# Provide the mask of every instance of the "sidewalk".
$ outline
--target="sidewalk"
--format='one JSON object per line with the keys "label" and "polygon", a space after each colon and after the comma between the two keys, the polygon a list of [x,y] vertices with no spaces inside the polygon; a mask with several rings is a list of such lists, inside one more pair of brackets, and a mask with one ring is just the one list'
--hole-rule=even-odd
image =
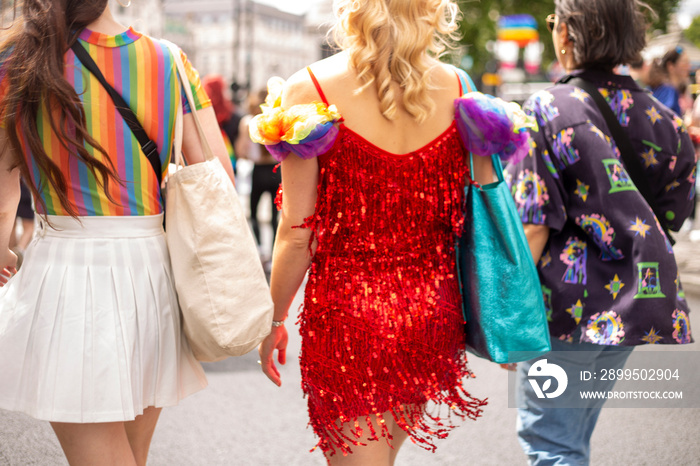
{"label": "sidewalk", "polygon": [[[306,400],[302,397],[298,360],[300,340],[296,326],[290,326],[290,342],[287,365],[281,367],[283,387],[274,386],[259,370],[256,352],[205,366],[210,384],[208,388],[182,401],[178,406],[164,409],[153,439],[148,466],[322,466],[326,464],[320,452],[308,453],[316,441],[307,424]],[[515,435],[516,411],[508,406],[508,374],[497,365],[475,357],[470,357],[470,365],[477,378],[465,381],[465,387],[476,396],[490,398],[483,417],[475,421],[465,422],[446,439],[439,441],[437,453],[432,454],[408,442],[398,455],[397,466],[526,466],[527,462]],[[630,408],[605,408],[592,438],[592,465],[601,466],[675,464],[682,465],[698,464],[700,431],[695,409]],[[68,466],[50,425],[21,414],[0,410],[0,466]],[[700,347],[699,343],[682,348],[662,347],[662,351],[688,350],[693,358]],[[291,308],[297,309],[299,298]]]}
{"label": "sidewalk", "polygon": [[676,242],[673,248],[680,273],[682,285],[685,293],[700,297],[700,242],[692,242],[690,232],[681,232],[674,235]]}

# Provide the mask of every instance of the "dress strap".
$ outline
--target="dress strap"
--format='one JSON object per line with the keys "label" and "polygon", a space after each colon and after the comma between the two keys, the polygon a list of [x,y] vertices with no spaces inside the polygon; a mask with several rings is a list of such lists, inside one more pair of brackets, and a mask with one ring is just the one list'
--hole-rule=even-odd
{"label": "dress strap", "polygon": [[458,78],[460,90],[460,97],[466,93],[474,91],[475,87],[471,79],[467,73],[461,69],[454,66],[453,65],[453,69]]}
{"label": "dress strap", "polygon": [[329,103],[319,83],[314,74],[309,66],[306,67],[306,68],[313,82],[315,87],[323,102],[326,106],[329,106]]}

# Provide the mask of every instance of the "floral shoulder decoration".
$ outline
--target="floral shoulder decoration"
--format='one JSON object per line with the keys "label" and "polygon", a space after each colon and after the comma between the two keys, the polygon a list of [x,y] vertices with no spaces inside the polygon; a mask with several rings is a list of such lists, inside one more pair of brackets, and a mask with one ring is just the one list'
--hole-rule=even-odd
{"label": "floral shoulder decoration", "polygon": [[509,102],[478,92],[470,92],[455,101],[455,107],[457,127],[467,149],[477,156],[489,156],[497,153],[503,162],[517,163],[523,159],[530,149],[530,137],[528,129],[538,132],[538,126],[534,116],[527,115],[517,103]]}
{"label": "floral shoulder decoration", "polygon": [[262,113],[253,118],[249,126],[250,136],[253,142],[265,145],[268,150],[275,159],[281,162],[292,152],[304,159],[309,159],[327,152],[335,141],[338,131],[337,122],[341,120],[341,116],[334,105],[327,106],[320,102],[295,105],[288,109],[282,109],[281,104],[282,92],[285,82],[282,78],[274,77],[268,81],[268,94],[265,103],[261,105]]}

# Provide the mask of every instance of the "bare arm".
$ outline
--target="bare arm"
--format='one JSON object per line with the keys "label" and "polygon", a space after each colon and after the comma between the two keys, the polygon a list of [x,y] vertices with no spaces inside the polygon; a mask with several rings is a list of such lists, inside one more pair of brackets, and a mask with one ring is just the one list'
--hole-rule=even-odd
{"label": "bare arm", "polygon": [[540,258],[549,237],[549,227],[542,225],[528,224],[524,224],[524,229],[535,264],[537,264]]}
{"label": "bare arm", "polygon": [[[271,277],[271,292],[274,304],[274,321],[284,321],[287,317],[289,308],[303,280],[311,261],[310,243],[311,231],[307,228],[292,228],[304,223],[304,219],[312,215],[315,207],[318,176],[318,165],[316,159],[306,160],[291,155],[281,163],[283,192],[283,201],[281,218],[278,228],[273,254],[273,265]],[[260,351],[263,371],[276,385],[281,385],[280,375],[273,361],[273,351],[279,349],[279,362],[284,365],[286,358],[287,331],[284,326],[273,327],[270,336],[262,343]]]}
{"label": "bare arm", "polygon": [[494,176],[493,163],[490,157],[472,155],[473,167],[472,179],[483,186],[494,182]]}
{"label": "bare arm", "polygon": [[[317,159],[304,160],[291,153],[281,164],[283,194],[282,211],[273,253],[273,265],[271,277],[271,292],[274,305],[274,321],[282,321],[286,319],[291,304],[303,280],[311,261],[310,245],[311,231],[307,228],[292,228],[304,223],[305,219],[314,214],[316,202],[319,171]],[[275,349],[279,350],[278,360],[282,365],[286,362],[287,329],[283,326],[273,327],[271,333],[263,342],[259,350],[263,372],[277,385],[281,385],[280,373],[274,363],[273,354]],[[282,107],[287,108],[298,103],[310,102],[315,97],[302,82],[300,86],[288,85],[282,100]]]}
{"label": "bare arm", "polygon": [[[224,168],[232,183],[235,184],[235,179],[233,171],[228,155],[228,151],[225,145],[214,111],[212,107],[208,107],[197,111],[205,136],[215,157],[218,158]],[[190,113],[183,116],[183,143],[182,148],[183,154],[188,164],[199,163],[205,161],[204,153],[201,142],[199,138],[193,115]]]}
{"label": "bare arm", "polygon": [[0,286],[6,284],[9,278],[16,272],[17,256],[9,249],[9,245],[20,197],[20,172],[15,154],[11,148],[5,130],[0,127]]}
{"label": "bare arm", "polygon": [[290,156],[282,163],[283,197],[282,214],[278,229],[273,256],[273,267],[271,279],[271,290],[275,307],[274,320],[284,320],[287,316],[287,312],[311,262],[309,243],[311,236],[310,228],[292,228],[304,223],[304,219],[313,215],[316,203],[318,176],[318,165],[316,159],[304,160],[295,156]]}

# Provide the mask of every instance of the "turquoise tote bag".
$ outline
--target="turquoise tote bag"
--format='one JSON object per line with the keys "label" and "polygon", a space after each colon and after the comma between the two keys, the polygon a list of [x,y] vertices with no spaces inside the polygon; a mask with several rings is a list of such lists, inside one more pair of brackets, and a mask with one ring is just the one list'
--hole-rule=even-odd
{"label": "turquoise tote bag", "polygon": [[[467,351],[497,363],[511,363],[535,358],[551,349],[547,320],[539,277],[515,205],[503,176],[503,170],[499,157],[493,154],[492,163],[499,181],[480,187],[472,183],[465,188],[465,218],[463,234],[457,239],[457,259],[464,314]],[[470,166],[473,157],[470,153]]]}

